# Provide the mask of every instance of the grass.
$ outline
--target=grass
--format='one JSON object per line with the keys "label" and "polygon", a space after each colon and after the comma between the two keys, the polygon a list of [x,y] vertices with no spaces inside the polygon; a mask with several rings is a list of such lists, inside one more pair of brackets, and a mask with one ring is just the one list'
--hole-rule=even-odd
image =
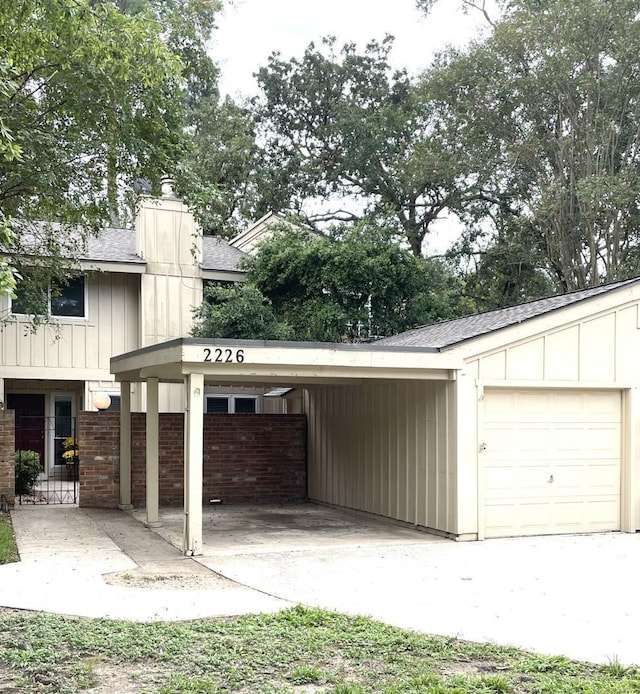
{"label": "grass", "polygon": [[13,531],[9,516],[3,513],[0,513],[0,564],[5,564],[17,561],[18,559],[18,554]]}
{"label": "grass", "polygon": [[178,623],[142,624],[102,620],[87,620],[0,609],[0,682],[10,690],[36,692],[77,692],[100,684],[105,691],[183,694],[233,692],[281,694],[328,692],[332,694],[362,694],[372,692],[389,694],[640,694],[640,675],[635,668],[625,668],[613,663],[605,667],[579,663],[560,657],[537,656],[513,649],[416,634],[368,620],[315,609],[295,608],[278,614]]}

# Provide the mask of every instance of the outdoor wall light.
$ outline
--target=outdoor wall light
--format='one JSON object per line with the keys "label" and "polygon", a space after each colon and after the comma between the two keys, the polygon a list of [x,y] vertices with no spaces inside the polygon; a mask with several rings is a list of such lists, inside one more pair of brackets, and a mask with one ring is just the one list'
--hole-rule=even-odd
{"label": "outdoor wall light", "polygon": [[98,392],[93,395],[93,405],[96,409],[100,411],[105,410],[109,408],[111,404],[111,400],[110,396],[106,393],[102,392]]}

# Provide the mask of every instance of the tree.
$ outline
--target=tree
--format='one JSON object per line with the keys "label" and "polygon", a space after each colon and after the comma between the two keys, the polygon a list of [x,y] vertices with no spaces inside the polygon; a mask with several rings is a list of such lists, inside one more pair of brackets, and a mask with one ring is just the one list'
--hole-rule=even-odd
{"label": "tree", "polygon": [[[262,201],[260,211],[288,209],[303,215],[313,228],[325,221],[355,221],[366,216],[392,224],[396,232],[401,233],[415,255],[421,255],[423,242],[433,222],[447,209],[456,209],[475,187],[460,177],[460,158],[465,155],[455,142],[438,137],[439,118],[429,99],[424,99],[404,72],[391,73],[387,57],[392,42],[389,37],[381,43],[372,42],[360,55],[353,44],[348,44],[336,55],[334,39],[325,39],[320,50],[312,43],[300,59],[282,60],[278,54],[271,55],[268,66],[258,72],[258,81],[263,93],[254,104],[264,145],[262,157],[264,164],[260,172]],[[319,212],[310,212],[311,205],[322,208]]]}
{"label": "tree", "polygon": [[236,104],[228,97],[220,104],[217,95],[202,98],[191,113],[190,148],[178,171],[178,177],[185,197],[206,234],[213,234],[226,238],[232,237],[251,221],[255,221],[260,215],[256,206],[257,185],[256,176],[260,153],[256,144],[254,119],[249,110]]}
{"label": "tree", "polygon": [[239,284],[230,287],[214,286],[207,289],[203,303],[194,311],[195,326],[192,332],[192,336],[204,338],[229,337],[239,339],[290,339],[291,333],[287,325],[277,320],[269,300],[262,295],[259,290],[249,284]]}
{"label": "tree", "polygon": [[[34,254],[40,257],[39,275],[55,276],[64,271],[63,259],[80,256],[85,235],[99,228],[109,217],[113,192],[105,185],[115,173],[120,186],[130,189],[140,177],[157,179],[158,172],[170,170],[183,148],[181,95],[183,89],[180,60],[159,37],[162,30],[147,12],[125,17],[112,3],[90,5],[88,0],[27,0],[0,5],[0,54],[3,64],[0,110],[5,156],[0,157],[0,209],[6,222],[16,231],[7,250],[19,256]],[[9,147],[20,147],[20,156],[6,157],[7,133],[13,138]]]}
{"label": "tree", "polygon": [[508,11],[489,38],[462,51],[449,51],[428,77],[430,91],[438,96],[446,114],[446,127],[459,135],[468,153],[468,175],[491,172],[485,184],[487,199],[471,201],[465,209],[474,232],[508,234],[510,247],[530,249],[522,261],[540,259],[539,267],[559,290],[572,290],[626,277],[640,269],[639,239],[640,185],[640,28],[638,0],[525,0],[509,4]]}
{"label": "tree", "polygon": [[[203,304],[196,314],[202,322],[195,333],[200,336],[239,337],[265,337],[262,325],[268,325],[268,335],[300,340],[339,342],[363,341],[396,333],[414,326],[457,315],[470,307],[460,302],[461,287],[444,262],[417,258],[398,244],[398,239],[388,231],[365,221],[352,226],[340,225],[327,236],[302,230],[284,229],[260,245],[257,254],[246,259],[247,285],[219,290],[212,296],[214,307]],[[271,320],[272,315],[281,329],[277,330]]]}

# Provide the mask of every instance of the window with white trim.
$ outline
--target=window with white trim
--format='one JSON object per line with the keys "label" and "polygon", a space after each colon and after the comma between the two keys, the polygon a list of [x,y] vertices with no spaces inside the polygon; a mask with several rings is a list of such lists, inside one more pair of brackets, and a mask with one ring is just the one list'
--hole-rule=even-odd
{"label": "window with white trim", "polygon": [[258,396],[232,395],[207,395],[205,399],[205,413],[212,413],[245,414],[252,414],[257,412],[257,404]]}
{"label": "window with white trim", "polygon": [[[16,298],[11,299],[11,312],[15,315],[27,315],[33,312],[34,303],[43,307],[52,317],[86,318],[86,292],[85,277],[80,275],[68,279],[67,285],[52,287],[47,291],[47,295],[28,302],[26,295],[26,287],[24,281],[18,281],[14,291]],[[29,303],[33,308],[29,311]]]}

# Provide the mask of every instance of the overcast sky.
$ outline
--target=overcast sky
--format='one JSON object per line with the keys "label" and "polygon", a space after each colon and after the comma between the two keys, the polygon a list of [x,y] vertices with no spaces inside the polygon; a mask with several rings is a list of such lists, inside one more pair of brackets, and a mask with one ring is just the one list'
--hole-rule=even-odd
{"label": "overcast sky", "polygon": [[339,44],[352,40],[362,47],[371,39],[382,39],[387,32],[397,37],[390,57],[394,67],[405,67],[415,74],[426,66],[435,52],[449,43],[464,43],[482,23],[477,15],[464,16],[458,8],[458,0],[442,0],[428,19],[415,9],[415,0],[233,0],[233,6],[226,7],[219,21],[219,27],[213,41],[212,54],[222,68],[221,91],[235,96],[254,94],[256,89],[253,75],[259,67],[266,65],[268,56],[274,51],[279,51],[285,59],[301,55],[309,43],[327,35],[337,36]]}

